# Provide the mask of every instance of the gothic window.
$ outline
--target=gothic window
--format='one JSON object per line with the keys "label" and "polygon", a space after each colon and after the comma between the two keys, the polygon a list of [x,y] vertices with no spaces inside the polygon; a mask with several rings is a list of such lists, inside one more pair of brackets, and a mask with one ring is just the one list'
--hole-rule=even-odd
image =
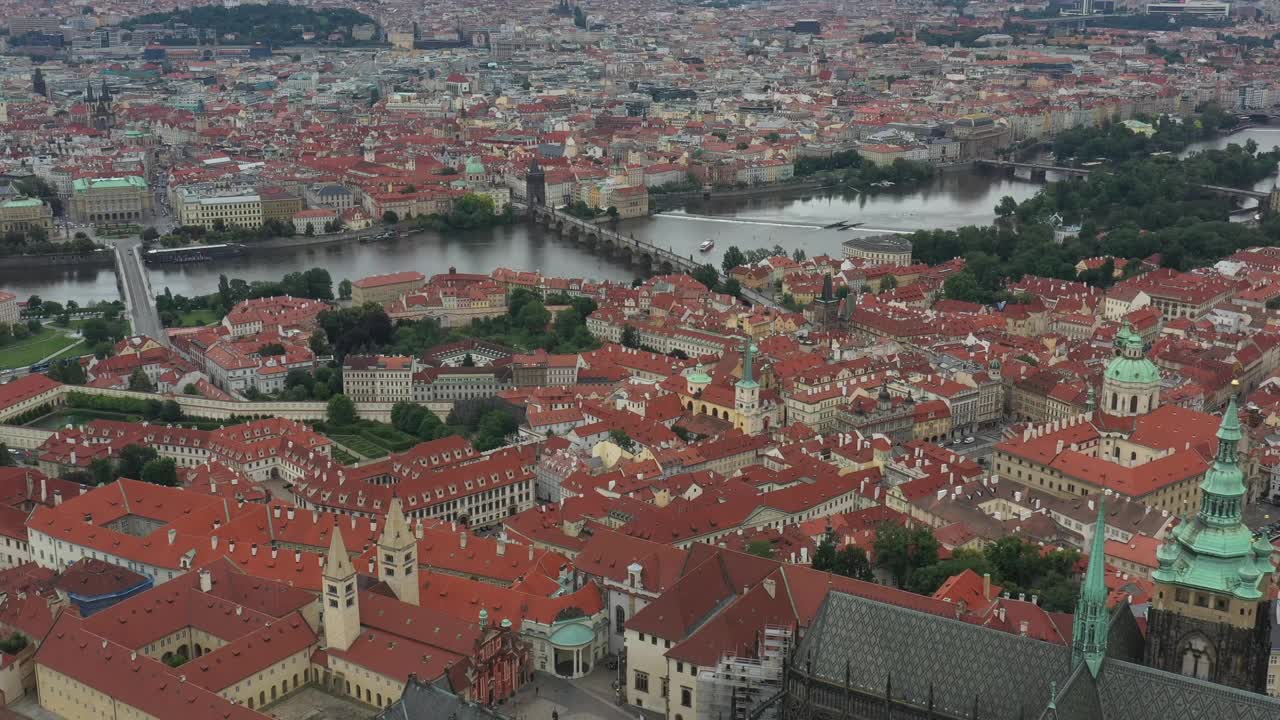
{"label": "gothic window", "polygon": [[624,608],[620,605],[615,607],[615,632],[621,634],[624,632],[625,616]]}
{"label": "gothic window", "polygon": [[1215,658],[1213,650],[1205,637],[1196,635],[1189,638],[1182,644],[1181,655],[1182,662],[1181,667],[1182,674],[1204,680],[1209,680],[1212,675],[1212,671]]}

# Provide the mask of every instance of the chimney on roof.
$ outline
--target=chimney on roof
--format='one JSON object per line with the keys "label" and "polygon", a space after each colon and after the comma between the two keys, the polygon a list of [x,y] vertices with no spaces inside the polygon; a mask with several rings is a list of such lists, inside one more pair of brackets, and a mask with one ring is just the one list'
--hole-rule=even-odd
{"label": "chimney on roof", "polygon": [[212,535],[210,539],[211,549],[216,551],[219,541],[218,535]]}
{"label": "chimney on roof", "polygon": [[467,543],[467,532],[464,528],[459,534],[460,540],[460,548],[466,549]]}
{"label": "chimney on roof", "polygon": [[243,613],[243,608],[241,605],[237,605],[235,609],[235,615],[240,617]]}
{"label": "chimney on roof", "polygon": [[251,556],[257,557],[256,556],[258,551],[258,547],[257,543],[253,543],[251,546]]}
{"label": "chimney on roof", "polygon": [[176,529],[168,529],[168,544],[173,545],[176,539]]}
{"label": "chimney on roof", "polygon": [[1021,620],[1019,626],[1019,634],[1024,637],[1028,635],[1029,626],[1029,622],[1026,620]]}
{"label": "chimney on roof", "polygon": [[497,556],[501,557],[505,555],[506,543],[503,538],[499,537],[496,540],[495,552]]}
{"label": "chimney on roof", "polygon": [[1034,594],[1032,594],[1030,601],[1033,604],[1038,605],[1038,595]]}
{"label": "chimney on roof", "polygon": [[1000,622],[1004,622],[1006,617],[1006,610],[1002,605],[998,611],[998,615]]}
{"label": "chimney on roof", "polygon": [[424,537],[424,524],[420,518],[416,524],[415,523],[414,530],[415,538],[418,540],[422,540]]}
{"label": "chimney on roof", "polygon": [[808,550],[807,546],[802,546],[800,549],[800,560],[801,564],[809,564],[808,554]]}
{"label": "chimney on roof", "polygon": [[991,577],[990,573],[983,573],[983,597],[986,601],[992,599],[991,588]]}
{"label": "chimney on roof", "polygon": [[277,558],[278,556],[278,548],[274,547],[272,547],[271,552],[271,556],[273,560]]}
{"label": "chimney on roof", "polygon": [[370,530],[371,534],[377,534],[378,525],[377,516],[370,517]]}
{"label": "chimney on roof", "polygon": [[201,592],[207,593],[211,592],[212,584],[211,572],[207,569],[203,569],[198,572],[199,582],[199,588]]}

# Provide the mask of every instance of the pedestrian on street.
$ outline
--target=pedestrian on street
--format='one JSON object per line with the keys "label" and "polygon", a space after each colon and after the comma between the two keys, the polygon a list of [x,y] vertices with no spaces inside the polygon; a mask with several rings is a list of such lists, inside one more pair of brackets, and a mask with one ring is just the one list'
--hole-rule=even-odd
{"label": "pedestrian on street", "polygon": [[535,685],[535,697],[540,697],[540,686]]}

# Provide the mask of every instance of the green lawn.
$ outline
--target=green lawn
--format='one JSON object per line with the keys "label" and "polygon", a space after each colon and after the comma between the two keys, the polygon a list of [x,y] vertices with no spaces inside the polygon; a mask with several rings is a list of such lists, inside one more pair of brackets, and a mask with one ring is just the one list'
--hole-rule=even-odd
{"label": "green lawn", "polygon": [[76,357],[90,353],[90,349],[86,342],[82,340],[70,346],[57,355],[54,360],[64,359],[70,357]]}
{"label": "green lawn", "polygon": [[185,327],[208,326],[220,322],[223,317],[206,308],[200,310],[193,310],[182,314],[180,321],[180,326]]}
{"label": "green lawn", "polygon": [[388,450],[359,435],[344,435],[336,434],[331,436],[334,441],[368,458],[379,458],[388,455]]}
{"label": "green lawn", "polygon": [[14,340],[0,348],[0,368],[8,369],[28,366],[38,362],[46,357],[64,350],[78,343],[77,339],[64,334],[61,331],[45,327],[40,332],[21,340]]}

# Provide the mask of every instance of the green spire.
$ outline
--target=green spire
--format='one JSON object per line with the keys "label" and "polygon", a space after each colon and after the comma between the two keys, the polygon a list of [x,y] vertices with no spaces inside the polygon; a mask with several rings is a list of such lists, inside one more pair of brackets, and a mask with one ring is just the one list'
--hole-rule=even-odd
{"label": "green spire", "polygon": [[755,345],[751,344],[750,338],[745,338],[744,343],[745,347],[744,351],[742,379],[738,382],[738,386],[746,388],[756,387],[758,385],[753,378],[752,366],[753,356],[757,349]]}
{"label": "green spire", "polygon": [[1242,436],[1238,415],[1236,398],[1232,395],[1217,433],[1218,445],[1215,459],[1201,484],[1202,496],[1199,518],[1209,525],[1219,527],[1228,527],[1241,523],[1243,500],[1245,493],[1244,476],[1238,464],[1238,444]]}
{"label": "green spire", "polygon": [[1246,491],[1243,473],[1238,464],[1238,444],[1242,437],[1236,398],[1233,393],[1218,430],[1218,447],[1215,459],[1200,486],[1202,496],[1199,511],[1193,516],[1188,517],[1173,530],[1170,539],[1156,551],[1159,567],[1152,573],[1156,583],[1167,583],[1231,595],[1243,600],[1265,599],[1266,577],[1275,572],[1269,560],[1273,549],[1264,538],[1255,539],[1252,532],[1243,522],[1242,511]]}
{"label": "green spire", "polygon": [[1106,605],[1108,593],[1105,583],[1105,540],[1106,532],[1104,498],[1098,495],[1098,516],[1094,531],[1088,567],[1077,603],[1074,619],[1072,665],[1076,668],[1082,660],[1096,679],[1106,652],[1109,624],[1109,616]]}

